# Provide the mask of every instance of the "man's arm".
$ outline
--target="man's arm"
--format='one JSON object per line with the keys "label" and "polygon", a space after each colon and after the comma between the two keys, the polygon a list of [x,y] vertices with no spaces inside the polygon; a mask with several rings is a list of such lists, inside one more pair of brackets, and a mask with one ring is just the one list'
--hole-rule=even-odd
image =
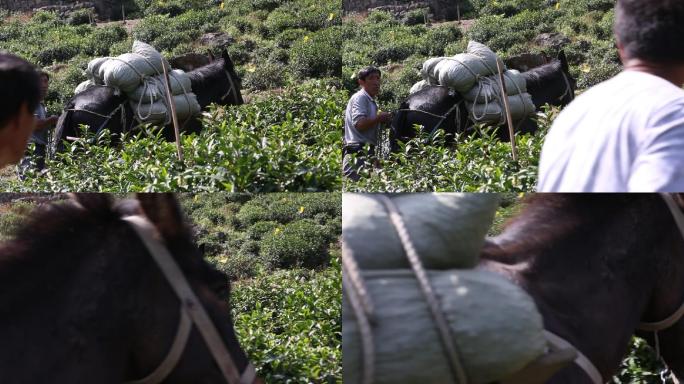
{"label": "man's arm", "polygon": [[42,130],[49,127],[53,126],[57,123],[58,119],[58,116],[52,116],[46,119],[37,119],[36,121],[36,125],[35,130],[38,131]]}
{"label": "man's arm", "polygon": [[390,122],[391,118],[391,114],[386,112],[381,112],[374,118],[363,117],[356,122],[355,126],[359,132],[363,132],[371,128],[380,123]]}

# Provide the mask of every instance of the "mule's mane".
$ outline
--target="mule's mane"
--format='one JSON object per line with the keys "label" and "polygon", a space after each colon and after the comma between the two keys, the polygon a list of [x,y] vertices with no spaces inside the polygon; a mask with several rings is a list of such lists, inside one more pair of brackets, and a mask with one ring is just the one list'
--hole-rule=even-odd
{"label": "mule's mane", "polygon": [[[92,232],[92,227],[107,225],[119,219],[119,214],[107,199],[94,200],[87,211],[70,202],[61,202],[46,204],[35,208],[26,218],[15,231],[11,239],[0,245],[0,312],[7,309],[9,301],[30,302],[35,295],[44,295],[61,272],[74,270],[85,255],[79,251],[78,244],[84,241],[83,237]],[[73,249],[72,253],[64,250],[69,248]]]}
{"label": "mule's mane", "polygon": [[[504,262],[510,257],[510,263],[520,262],[521,258],[538,256],[550,250],[553,243],[557,248],[554,254],[561,254],[570,248],[579,249],[585,247],[606,248],[605,257],[613,257],[612,262],[621,263],[621,252],[612,251],[640,247],[647,236],[663,236],[665,228],[674,224],[664,204],[657,195],[619,194],[535,194],[525,198],[522,210],[517,216],[507,222],[501,235],[492,239],[496,246],[486,248],[482,257],[496,259]],[[607,244],[605,238],[613,239],[614,244]],[[572,255],[576,260],[587,255]],[[641,236],[633,236],[637,232]]]}

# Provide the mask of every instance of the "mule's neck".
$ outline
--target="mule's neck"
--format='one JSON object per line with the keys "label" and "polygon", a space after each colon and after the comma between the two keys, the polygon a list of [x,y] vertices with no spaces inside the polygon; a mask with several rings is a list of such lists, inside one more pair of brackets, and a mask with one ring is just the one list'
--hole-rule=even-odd
{"label": "mule's neck", "polygon": [[[551,195],[537,198],[537,202],[532,201],[522,213],[500,236],[493,238],[484,249],[481,267],[504,275],[524,288],[534,299],[543,317],[546,329],[559,335],[573,344],[593,362],[607,381],[613,373],[627,350],[631,336],[642,316],[657,285],[658,265],[666,255],[665,244],[673,244],[667,238],[678,234],[663,229],[673,227],[672,220],[658,196],[578,195]],[[572,377],[573,382],[584,382],[588,379],[574,364],[559,376]],[[562,378],[554,382],[565,382]]]}

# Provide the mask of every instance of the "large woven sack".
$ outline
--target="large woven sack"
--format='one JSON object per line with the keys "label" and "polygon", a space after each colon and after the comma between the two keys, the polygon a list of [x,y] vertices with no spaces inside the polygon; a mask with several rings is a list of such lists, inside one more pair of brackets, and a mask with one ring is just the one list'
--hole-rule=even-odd
{"label": "large woven sack", "polygon": [[[133,92],[128,93],[128,97],[133,100],[138,101],[142,99],[146,102],[154,101],[158,100],[166,95],[165,83],[162,76],[147,77],[141,85],[136,88]],[[178,95],[192,92],[191,81],[188,75],[183,70],[174,70],[169,73],[169,84],[172,95]]]}
{"label": "large woven sack", "polygon": [[445,58],[441,57],[434,58],[430,58],[424,62],[421,70],[421,74],[423,78],[428,84],[433,85],[438,85],[438,79],[434,75],[435,67]]}
{"label": "large woven sack", "polygon": [[96,85],[92,80],[87,80],[83,82],[81,82],[76,88],[75,87],[74,94],[78,94]]}
{"label": "large woven sack", "polygon": [[[430,271],[428,275],[447,321],[469,384],[490,383],[514,373],[544,353],[546,349],[542,319],[532,299],[521,289],[499,275],[479,270]],[[372,332],[374,351],[374,384],[454,384],[443,348],[428,307],[412,271],[401,270],[363,272],[363,274],[374,309]],[[361,341],[358,323],[345,293],[343,297],[342,355],[343,361],[343,383],[348,384],[359,384],[363,371]]]}
{"label": "large woven sack", "polygon": [[410,89],[409,94],[411,95],[431,86],[427,81],[423,80],[416,82]]}
{"label": "large woven sack", "polygon": [[[498,99],[501,92],[499,75],[495,74],[481,79],[467,92],[463,94],[463,98],[469,101],[482,103],[491,100]],[[508,70],[503,73],[505,81],[507,95],[514,95],[527,92],[527,91],[525,78],[516,70]]]}
{"label": "large woven sack", "polygon": [[126,53],[115,58],[111,58],[105,62],[100,67],[100,76],[106,85],[116,87],[127,93],[133,92],[143,81],[146,77],[151,76],[159,75],[163,73],[163,66],[166,61],[162,58],[161,54],[148,44],[136,40],[133,45],[133,53]]}
{"label": "large woven sack", "polygon": [[[171,120],[168,109],[163,101],[159,101],[154,103],[139,103],[131,100],[134,111],[135,117],[143,123],[164,124]],[[201,112],[195,93],[189,93],[186,95],[179,95],[173,96],[173,100],[176,107],[177,118],[182,122],[192,116]]]}
{"label": "large woven sack", "polygon": [[479,77],[491,75],[497,73],[497,58],[496,54],[484,45],[470,40],[466,53],[458,54],[452,57],[430,59],[424,62],[422,71],[423,77],[430,84],[434,84],[435,79],[440,85],[449,87],[461,93],[467,92],[474,86]]}
{"label": "large woven sack", "polygon": [[[487,232],[491,225],[499,200],[499,195],[492,194],[437,193],[439,194],[399,194],[390,197],[398,207],[402,215],[412,241],[426,268],[433,269],[472,268],[476,263]],[[343,237],[362,269],[381,269],[408,268],[409,264],[399,238],[385,207],[377,197],[371,194],[347,194],[343,194],[343,213],[342,217]]]}
{"label": "large woven sack", "polygon": [[101,76],[100,67],[110,58],[106,57],[96,58],[90,61],[87,66],[86,73],[89,79],[93,81],[95,84],[102,85],[104,84],[104,80]]}
{"label": "large woven sack", "polygon": [[[470,117],[474,122],[487,123],[494,123],[496,124],[505,122],[505,111],[501,101],[496,100],[485,103],[474,103],[466,102],[466,106],[469,112]],[[515,122],[535,112],[535,107],[529,92],[508,97],[511,113],[511,117]]]}

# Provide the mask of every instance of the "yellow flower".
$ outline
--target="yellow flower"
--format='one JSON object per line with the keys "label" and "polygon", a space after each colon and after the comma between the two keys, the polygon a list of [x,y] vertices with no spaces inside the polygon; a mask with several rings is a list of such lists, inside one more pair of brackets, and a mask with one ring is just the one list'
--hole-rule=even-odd
{"label": "yellow flower", "polygon": [[556,2],[555,9],[558,10],[560,9],[560,2],[558,2],[557,4]]}
{"label": "yellow flower", "polygon": [[518,199],[519,197],[520,199],[524,197],[525,195],[525,193],[524,192],[520,192],[518,195]]}
{"label": "yellow flower", "polygon": [[581,71],[585,73],[589,73],[591,70],[591,68],[589,64],[585,63],[583,63],[581,67]]}
{"label": "yellow flower", "polygon": [[257,70],[256,69],[255,65],[250,63],[246,68],[247,71],[251,73],[253,73]]}
{"label": "yellow flower", "polygon": [[218,260],[218,262],[222,264],[226,264],[228,260],[228,258],[224,256],[225,257],[220,257]]}
{"label": "yellow flower", "polygon": [[335,15],[334,13],[330,13],[328,19],[328,21],[332,21],[334,19]]}
{"label": "yellow flower", "polygon": [[281,232],[281,230],[278,226],[276,229],[275,227],[274,234],[277,234]]}
{"label": "yellow flower", "polygon": [[304,36],[303,40],[305,41],[303,42],[308,42],[310,39],[308,35]]}
{"label": "yellow flower", "polygon": [[300,206],[299,211],[300,215],[301,214],[303,213],[305,208],[303,207],[305,206]]}

